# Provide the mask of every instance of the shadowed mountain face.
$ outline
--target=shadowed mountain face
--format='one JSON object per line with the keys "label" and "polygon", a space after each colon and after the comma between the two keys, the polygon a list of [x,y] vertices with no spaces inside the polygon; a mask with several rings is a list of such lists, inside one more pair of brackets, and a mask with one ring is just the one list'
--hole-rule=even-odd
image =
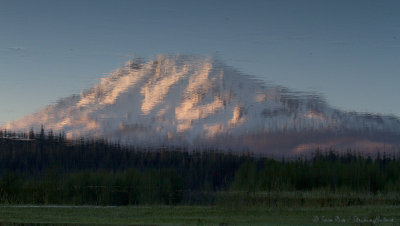
{"label": "shadowed mountain face", "polygon": [[245,150],[274,155],[297,153],[328,147],[344,149],[350,148],[369,152],[377,150],[393,151],[398,150],[400,141],[400,120],[395,117],[342,112],[329,106],[320,96],[302,92],[292,92],[285,88],[266,84],[249,76],[244,75],[214,59],[195,56],[179,56],[158,55],[155,60],[143,62],[139,59],[131,61],[105,78],[101,79],[100,83],[78,95],[66,98],[38,112],[7,124],[6,128],[10,130],[26,131],[33,127],[37,131],[43,124],[46,130],[64,131],[68,138],[92,137],[103,138],[127,144],[149,146],[172,145],[196,148],[214,147],[239,151]]}

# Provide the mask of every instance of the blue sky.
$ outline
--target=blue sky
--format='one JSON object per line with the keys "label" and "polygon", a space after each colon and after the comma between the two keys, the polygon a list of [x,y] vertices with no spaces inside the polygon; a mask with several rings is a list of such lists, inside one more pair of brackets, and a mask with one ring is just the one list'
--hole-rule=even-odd
{"label": "blue sky", "polygon": [[172,53],[216,55],[244,73],[254,75],[261,79],[301,91],[321,92],[332,105],[344,110],[400,115],[400,105],[398,99],[400,95],[400,1],[339,0],[291,1],[280,0],[250,1],[189,1],[144,1],[60,0],[12,1],[0,0],[0,124],[38,110],[62,97],[69,96],[93,85],[101,78],[134,56],[142,56],[148,58],[160,53]]}

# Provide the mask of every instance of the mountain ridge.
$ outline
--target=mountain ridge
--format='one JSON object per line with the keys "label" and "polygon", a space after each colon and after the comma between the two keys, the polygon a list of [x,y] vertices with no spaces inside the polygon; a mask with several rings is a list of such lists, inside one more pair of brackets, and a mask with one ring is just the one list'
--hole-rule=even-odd
{"label": "mountain ridge", "polygon": [[[101,79],[99,83],[77,95],[62,99],[40,111],[7,124],[5,129],[26,131],[30,128],[39,129],[41,125],[55,131],[64,131],[69,139],[84,137],[103,138],[122,143],[148,146],[175,145],[194,147],[214,146],[224,149],[250,149],[258,152],[283,153],[301,152],[318,147],[315,143],[309,144],[309,140],[313,140],[321,134],[325,134],[323,141],[332,146],[344,146],[332,141],[329,137],[342,140],[346,137],[354,137],[352,143],[369,142],[370,149],[378,149],[387,146],[397,148],[400,131],[400,119],[392,116],[386,116],[345,112],[331,107],[321,96],[305,92],[294,92],[284,87],[269,85],[251,76],[245,75],[232,68],[227,66],[218,59],[186,55],[158,55],[155,59],[145,62],[140,58],[128,62],[108,76]],[[279,135],[293,141],[293,137],[308,134],[307,139],[301,140],[289,147],[280,148],[278,144],[272,151],[271,146],[264,144],[278,139],[273,137]],[[384,134],[395,137],[389,142],[382,142]],[[362,145],[346,145],[350,148],[363,146]]]}

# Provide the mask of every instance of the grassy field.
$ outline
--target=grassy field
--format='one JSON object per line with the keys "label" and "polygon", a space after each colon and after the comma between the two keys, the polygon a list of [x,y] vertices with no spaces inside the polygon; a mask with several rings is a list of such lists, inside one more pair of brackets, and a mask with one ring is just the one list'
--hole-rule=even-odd
{"label": "grassy field", "polygon": [[299,208],[275,208],[253,207],[244,208],[242,207],[218,207],[178,206],[174,207],[170,206],[142,206],[110,207],[88,206],[0,206],[0,222],[5,223],[20,223],[83,224],[146,225],[322,225],[356,225],[372,225],[376,223],[380,225],[400,225],[400,206],[363,206],[341,207],[327,207],[319,208],[315,207]]}

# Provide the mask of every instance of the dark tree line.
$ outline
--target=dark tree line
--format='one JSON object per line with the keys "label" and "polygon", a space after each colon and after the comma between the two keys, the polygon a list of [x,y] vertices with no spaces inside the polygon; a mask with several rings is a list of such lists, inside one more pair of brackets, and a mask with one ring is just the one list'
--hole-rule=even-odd
{"label": "dark tree line", "polygon": [[343,153],[316,151],[313,157],[288,160],[276,160],[249,154],[241,154],[223,153],[216,150],[207,150],[191,151],[170,147],[151,149],[124,146],[102,140],[87,140],[67,141],[62,134],[45,133],[43,129],[38,135],[32,131],[27,135],[0,131],[0,203],[26,203],[119,205],[152,204],[215,204],[219,193],[237,191],[249,193],[279,191],[307,191],[314,190],[366,192],[374,194],[380,192],[398,192],[400,188],[400,160],[384,154],[371,157],[349,152]]}

